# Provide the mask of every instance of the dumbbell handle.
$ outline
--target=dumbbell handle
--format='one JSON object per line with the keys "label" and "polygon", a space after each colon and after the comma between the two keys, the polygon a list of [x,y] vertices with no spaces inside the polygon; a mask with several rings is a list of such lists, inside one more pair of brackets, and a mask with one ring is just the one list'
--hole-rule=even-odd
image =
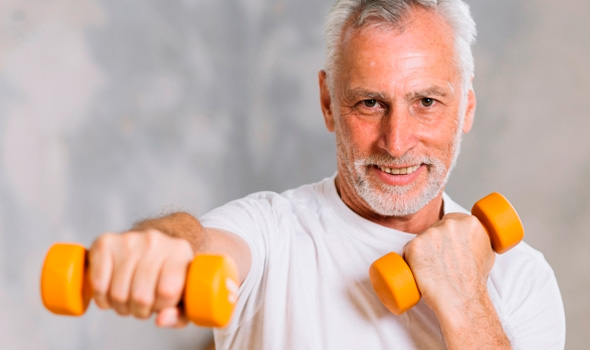
{"label": "dumbbell handle", "polygon": [[[418,303],[420,295],[416,282],[410,268],[400,255],[392,251],[371,264],[369,271],[370,278],[377,295],[383,303],[393,314],[400,315]],[[523,239],[524,231],[520,218],[508,200],[498,193],[492,193],[476,202],[471,212],[482,224],[488,234],[493,250],[499,253],[503,253],[517,244]]]}
{"label": "dumbbell handle", "polygon": [[[237,267],[231,258],[221,255],[197,254],[189,266],[183,297],[183,307],[187,318],[198,325],[206,327],[224,327],[231,318],[237,297],[238,281]],[[87,251],[82,245],[58,243],[52,246],[46,256],[41,275],[41,294],[44,305],[49,311],[61,315],[79,316],[85,312],[92,296],[91,286],[89,281]]]}

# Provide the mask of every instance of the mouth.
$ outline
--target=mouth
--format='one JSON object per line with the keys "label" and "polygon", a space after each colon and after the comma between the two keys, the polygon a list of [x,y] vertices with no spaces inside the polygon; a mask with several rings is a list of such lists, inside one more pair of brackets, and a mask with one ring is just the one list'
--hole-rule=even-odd
{"label": "mouth", "polygon": [[383,172],[393,175],[408,175],[413,173],[419,169],[420,168],[420,164],[412,166],[397,168],[393,168],[382,166],[376,165],[374,166]]}

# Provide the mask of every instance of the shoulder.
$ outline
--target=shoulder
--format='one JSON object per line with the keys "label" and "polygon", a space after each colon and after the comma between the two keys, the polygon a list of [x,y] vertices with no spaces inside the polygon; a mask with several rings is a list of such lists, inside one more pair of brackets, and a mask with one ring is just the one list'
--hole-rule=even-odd
{"label": "shoulder", "polygon": [[295,206],[304,206],[310,208],[316,208],[321,207],[328,193],[334,185],[333,186],[334,179],[333,177],[329,177],[318,182],[301,186],[297,188],[286,191],[281,194],[284,198]]}
{"label": "shoulder", "polygon": [[266,191],[253,193],[241,199],[236,200],[229,203],[235,205],[240,204],[261,207],[265,207],[274,209],[289,208],[295,210],[305,208],[308,210],[314,210],[314,208],[321,208],[324,203],[326,195],[329,190],[333,177],[331,178],[326,178],[318,182],[309,184],[302,185],[296,188],[285,191],[281,193]]}
{"label": "shoulder", "polygon": [[496,261],[493,272],[499,275],[504,279],[511,280],[517,280],[521,281],[537,277],[542,277],[553,276],[553,270],[542,253],[523,241],[505,253],[497,255]]}
{"label": "shoulder", "polygon": [[200,219],[208,223],[212,218],[225,219],[235,217],[265,217],[269,219],[291,214],[302,210],[311,211],[319,210],[324,207],[326,194],[333,185],[333,178],[327,178],[315,183],[303,185],[296,188],[279,193],[270,191],[263,191],[250,194],[245,197],[231,201],[203,215]]}
{"label": "shoulder", "polygon": [[553,270],[541,252],[537,251],[525,242],[521,243],[504,254],[498,255],[491,273],[488,287],[492,289],[496,297],[495,302],[499,314],[515,348],[530,349],[563,349],[565,338],[565,315],[560,290]]}
{"label": "shoulder", "polygon": [[563,310],[561,295],[554,272],[542,253],[532,247],[525,242],[521,243],[505,253],[496,255],[496,261],[490,275],[490,287],[494,289],[500,299],[505,311],[514,316],[520,313],[523,317],[528,319],[532,315],[539,315],[544,312],[554,321],[561,317]]}

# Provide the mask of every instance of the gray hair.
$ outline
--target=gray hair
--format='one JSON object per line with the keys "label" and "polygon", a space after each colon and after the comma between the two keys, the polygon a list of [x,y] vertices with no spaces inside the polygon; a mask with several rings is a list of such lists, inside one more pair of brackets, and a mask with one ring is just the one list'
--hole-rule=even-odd
{"label": "gray hair", "polygon": [[332,94],[333,86],[333,79],[336,67],[340,57],[340,46],[344,29],[348,26],[359,28],[371,24],[390,24],[394,26],[401,26],[413,7],[417,6],[434,10],[444,18],[454,31],[455,37],[455,57],[463,82],[463,94],[467,91],[474,73],[474,62],[471,47],[475,41],[476,33],[475,23],[471,15],[468,5],[461,0],[339,0],[333,6],[327,18],[325,26],[326,44],[327,49],[326,68],[328,76],[328,86]]}

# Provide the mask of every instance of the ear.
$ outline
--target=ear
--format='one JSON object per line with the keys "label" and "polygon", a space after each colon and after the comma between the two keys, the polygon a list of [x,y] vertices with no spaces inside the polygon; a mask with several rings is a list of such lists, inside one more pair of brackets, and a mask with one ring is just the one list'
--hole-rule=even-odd
{"label": "ear", "polygon": [[319,80],[320,96],[320,102],[322,110],[324,117],[326,127],[330,132],[334,132],[334,113],[333,115],[331,96],[328,87],[327,77],[327,73],[323,70],[321,70],[318,75]]}
{"label": "ear", "polygon": [[467,104],[464,119],[463,128],[463,132],[468,133],[471,129],[473,124],[474,116],[476,108],[476,97],[472,85],[469,89],[467,96]]}

